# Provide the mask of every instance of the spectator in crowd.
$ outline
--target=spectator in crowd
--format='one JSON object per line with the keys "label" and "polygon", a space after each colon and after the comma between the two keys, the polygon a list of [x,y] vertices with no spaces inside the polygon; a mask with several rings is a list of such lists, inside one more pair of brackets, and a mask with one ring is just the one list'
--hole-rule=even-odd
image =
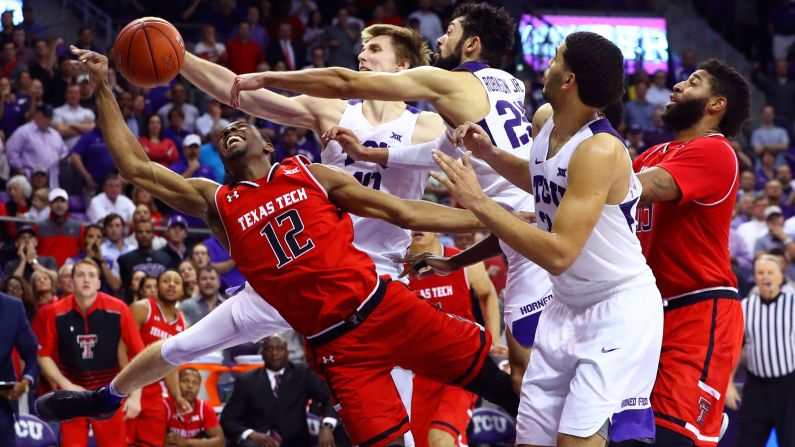
{"label": "spectator in crowd", "polygon": [[310,144],[303,147],[299,146],[298,141],[298,131],[295,127],[287,126],[283,128],[281,137],[277,141],[275,145],[275,151],[273,157],[274,161],[279,162],[286,158],[298,155],[303,155],[313,162],[318,162],[320,158],[319,148]]}
{"label": "spectator in crowd", "polygon": [[68,86],[76,83],[77,71],[77,67],[72,63],[72,59],[68,56],[58,57],[58,63],[55,75],[45,86],[45,102],[52,105],[64,104],[66,100],[65,94]]}
{"label": "spectator in crowd", "polygon": [[[182,332],[186,327],[183,315],[177,307],[177,303],[181,300],[183,294],[181,277],[176,271],[166,270],[157,277],[157,296],[138,300],[129,306],[144,345],[151,344]],[[177,371],[168,375],[164,381],[151,384],[144,387],[141,394],[141,411],[138,416],[127,421],[127,442],[132,445],[163,446],[165,442],[167,416],[165,407],[162,403],[163,397],[163,387],[161,383],[165,384],[170,395],[174,396],[181,413],[185,413],[188,404],[182,397],[178,384]]]}
{"label": "spectator in crowd", "polygon": [[762,89],[765,94],[767,104],[772,106],[780,120],[778,124],[784,126],[789,133],[793,131],[792,122],[795,118],[795,82],[788,75],[789,68],[788,63],[785,59],[778,59],[775,64],[775,73],[773,78],[758,71],[758,63],[753,65],[754,69],[751,73],[753,81]]}
{"label": "spectator in crowd", "polygon": [[210,257],[208,247],[202,242],[197,243],[191,248],[190,259],[194,266],[198,269],[206,266],[210,264]]}
{"label": "spectator in crowd", "polygon": [[663,122],[662,118],[665,108],[657,106],[653,111],[651,117],[651,128],[644,130],[643,139],[647,148],[666,142],[674,140],[674,132]]}
{"label": "spectator in crowd", "polygon": [[[37,341],[32,331],[22,302],[15,297],[0,293],[0,315],[3,315],[3,323],[0,327],[0,381],[11,383],[11,387],[7,389],[0,389],[0,445],[11,447],[16,446],[15,416],[18,412],[17,400],[24,395],[37,380],[39,376],[39,365],[36,358],[36,349]],[[14,351],[18,354],[24,365],[21,379],[17,378],[14,366]]]}
{"label": "spectator in crowd", "polygon": [[29,3],[24,3],[22,10],[23,14],[23,20],[20,26],[22,29],[26,30],[27,34],[32,38],[39,38],[44,35],[45,30],[44,26],[37,21],[36,18],[35,8]]}
{"label": "spectator in crowd", "polygon": [[32,121],[19,127],[10,137],[5,145],[9,164],[14,173],[30,176],[34,168],[41,167],[46,171],[49,177],[49,187],[58,188],[58,162],[69,154],[69,150],[60,135],[51,125],[53,118],[53,108],[46,104],[39,107],[34,114]]}
{"label": "spectator in crowd", "polygon": [[[53,385],[65,390],[79,390],[95,388],[105,383],[119,371],[119,347],[122,343],[131,357],[143,350],[143,345],[130,310],[122,301],[100,292],[99,267],[92,259],[82,259],[73,267],[75,293],[64,298],[37,315],[36,319],[42,318],[42,324],[34,324],[39,342],[38,359],[44,375]],[[107,420],[103,421],[80,418],[61,423],[61,445],[87,445],[89,428],[93,429],[94,437],[99,447],[114,447],[126,445],[125,417],[134,417],[140,410],[140,391],[135,391],[125,402],[123,411],[119,411]]]}
{"label": "spectator in crowd", "polygon": [[214,173],[211,168],[202,164],[199,159],[199,153],[201,145],[201,140],[199,136],[195,134],[191,134],[186,136],[183,142],[183,149],[182,151],[183,157],[171,165],[171,170],[179,174],[182,174],[184,178],[200,177],[214,180]]}
{"label": "spectator in crowd", "polygon": [[32,173],[30,179],[30,183],[33,191],[34,190],[45,188],[49,189],[49,179],[48,170],[41,166],[32,168]]}
{"label": "spectator in crowd", "polygon": [[197,56],[222,65],[226,65],[228,57],[225,44],[221,43],[216,40],[216,30],[214,26],[210,24],[206,24],[202,26],[201,41],[196,44],[193,51]]}
{"label": "spectator in crowd", "polygon": [[695,52],[687,48],[682,54],[679,68],[675,68],[674,77],[674,84],[686,81],[696,69],[697,62]]}
{"label": "spectator in crowd", "polygon": [[323,68],[328,67],[325,58],[325,50],[321,47],[317,47],[310,51],[308,64],[301,69]]}
{"label": "spectator in crowd", "polygon": [[[130,230],[131,234],[125,239],[125,243],[130,244],[134,249],[138,247],[135,234],[136,223],[143,221],[159,225],[160,220],[154,218],[150,211],[150,206],[143,203],[138,204],[140,205],[136,205],[136,210],[133,215],[133,219]],[[154,250],[158,250],[166,245],[167,241],[161,236],[155,234],[154,238],[152,241],[152,246]]]}
{"label": "spectator in crowd", "polygon": [[325,39],[328,50],[327,60],[330,66],[338,66],[351,69],[356,69],[356,54],[355,47],[360,43],[360,34],[362,29],[356,26],[350,19],[348,10],[344,8],[340,8],[337,13],[336,20],[336,24],[333,23],[326,28]]}
{"label": "spectator in crowd", "polygon": [[[44,88],[42,82],[37,79],[31,79],[30,95],[26,97],[24,96],[17,99],[17,104],[20,106],[22,115],[20,118],[18,125],[20,125],[32,119],[37,109],[44,104]],[[6,133],[9,136],[14,131]]]}
{"label": "spectator in crowd", "polygon": [[625,140],[625,144],[632,158],[643,152],[648,146],[643,140],[644,132],[640,125],[636,124],[633,124],[627,127],[627,136]]}
{"label": "spectator in crowd", "polygon": [[752,249],[755,247],[756,240],[767,233],[768,229],[767,222],[767,199],[761,195],[753,199],[753,203],[751,211],[751,220],[740,225],[737,229],[738,234],[743,240],[746,246]]}
{"label": "spectator in crowd", "polygon": [[763,192],[764,195],[768,202],[768,206],[778,206],[782,209],[783,217],[786,219],[795,215],[795,209],[787,203],[787,197],[784,196],[783,187],[780,181],[774,178],[767,183]]}
{"label": "spectator in crowd", "polygon": [[35,60],[35,53],[28,43],[25,29],[18,27],[14,29],[12,36],[12,40],[16,48],[16,59],[22,64],[29,67]]}
{"label": "spectator in crowd", "polygon": [[754,130],[751,136],[751,145],[755,153],[761,155],[763,151],[768,150],[773,152],[776,156],[776,164],[779,165],[786,162],[786,152],[789,147],[789,137],[786,130],[774,124],[775,114],[775,110],[770,106],[766,106],[762,109],[761,120],[761,124],[758,128]]}
{"label": "spectator in crowd", "polygon": [[[760,253],[769,253],[777,250],[786,253],[789,259],[795,259],[795,243],[791,237],[786,234],[784,227],[785,220],[780,207],[774,205],[768,206],[765,212],[766,221],[768,232],[757,239],[753,247],[752,254],[754,257]],[[786,270],[788,277],[795,277],[795,263],[788,263]]]}
{"label": "spectator in crowd", "polygon": [[731,226],[732,229],[736,229],[741,224],[751,220],[752,211],[753,209],[754,193],[742,195],[737,201],[735,210],[735,214],[732,221]]}
{"label": "spectator in crowd", "polygon": [[53,122],[53,126],[61,136],[69,149],[73,148],[81,136],[93,130],[95,126],[95,115],[93,111],[80,105],[80,87],[75,84],[68,86],[66,90],[66,103],[61,106],[54,109]]}
{"label": "spectator in crowd", "polygon": [[649,102],[646,98],[646,94],[648,90],[648,85],[642,82],[635,85],[636,98],[627,102],[624,107],[624,118],[627,126],[638,125],[644,130],[649,130],[654,128],[651,118],[656,106],[656,105]]}
{"label": "spectator in crowd", "polygon": [[325,35],[325,29],[321,12],[315,9],[310,15],[309,19],[302,37],[303,44],[307,51],[309,58],[313,59],[311,55],[314,54],[314,50],[319,48],[323,50],[324,39]]}
{"label": "spectator in crowd", "polygon": [[768,24],[769,30],[772,35],[772,52],[775,60],[780,60],[788,58],[795,42],[795,3],[788,0],[782,1],[774,2],[770,14],[770,19]]}
{"label": "spectator in crowd", "polygon": [[[754,275],[758,289],[742,301],[745,320],[744,357],[748,375],[742,395],[742,409],[740,415],[737,445],[750,447],[766,445],[775,427],[777,444],[781,446],[793,445],[795,438],[791,422],[795,419],[795,408],[792,403],[793,381],[795,377],[795,336],[790,312],[795,304],[795,297],[791,288],[785,286],[784,265],[779,257],[768,254],[758,257],[754,265]],[[740,401],[740,394],[732,380],[727,391],[726,406],[737,411]]]}
{"label": "spectator in crowd", "polygon": [[[150,220],[155,226],[160,226],[164,224],[164,219],[163,215],[159,210],[152,195],[145,190],[138,187],[133,187],[132,194],[132,198],[133,202],[136,206],[136,210],[139,211],[139,205],[143,205],[147,208],[148,214],[146,218]],[[135,214],[132,219],[135,221]]]}
{"label": "spectator in crowd", "polygon": [[5,279],[0,287],[0,292],[18,299],[22,302],[25,309],[25,313],[28,321],[32,322],[38,307],[33,296],[29,283],[22,278],[16,276],[12,276]]}
{"label": "spectator in crowd", "polygon": [[112,213],[120,215],[124,221],[131,221],[135,210],[135,206],[129,198],[122,194],[122,182],[118,173],[112,172],[105,176],[103,184],[103,192],[92,198],[89,205],[87,213],[91,222],[99,222],[107,216]]}
{"label": "spectator in crowd", "polygon": [[780,181],[782,185],[784,199],[786,203],[791,203],[793,197],[792,193],[793,193],[795,185],[795,181],[793,180],[792,171],[788,164],[782,164],[777,167],[776,172],[776,179]]}
{"label": "spectator in crowd", "polygon": [[3,62],[0,65],[0,75],[1,75],[10,79],[16,79],[23,70],[28,70],[28,67],[17,59],[17,48],[14,42],[10,41],[3,44],[2,53]]}
{"label": "spectator in crowd", "polygon": [[30,281],[33,273],[36,271],[41,271],[55,278],[57,267],[56,259],[51,256],[39,256],[37,251],[38,243],[34,227],[30,225],[22,225],[16,235],[15,243],[16,251],[16,258],[10,259],[5,262],[4,269],[4,277],[16,276],[24,279]]}
{"label": "spectator in crowd", "polygon": [[39,38],[35,40],[33,45],[35,57],[35,61],[30,66],[30,72],[33,79],[37,79],[41,82],[45,90],[49,89],[56,76],[57,56],[53,46],[55,42],[51,43],[43,39]]}
{"label": "spectator in crowd", "polygon": [[119,94],[118,101],[122,115],[129,128],[135,137],[140,137],[140,130],[141,126],[139,121],[140,117],[133,112],[133,102],[134,98],[131,92],[124,91]]}
{"label": "spectator in crowd", "polygon": [[10,80],[5,76],[0,79],[0,126],[6,135],[10,135],[19,126],[24,115],[24,109],[20,104],[12,88]]}
{"label": "spectator in crowd", "polygon": [[2,24],[2,30],[0,33],[0,43],[11,42],[12,40],[12,35],[14,27],[13,20],[13,14],[14,14],[12,10],[4,10],[0,16],[0,24]]}
{"label": "spectator in crowd", "polygon": [[433,4],[433,0],[419,0],[419,9],[411,13],[408,17],[409,20],[414,19],[419,20],[419,31],[422,36],[431,43],[431,49],[436,50],[436,41],[444,32],[440,18],[432,9]]}
{"label": "spectator in crowd", "polygon": [[286,445],[305,446],[310,445],[310,440],[306,415],[308,400],[321,404],[325,412],[318,438],[318,445],[333,445],[333,430],[336,425],[335,413],[326,386],[305,364],[296,364],[288,362],[287,342],[281,337],[277,335],[266,338],[262,346],[262,356],[266,366],[240,375],[236,377],[233,392],[221,415],[221,422],[224,432],[236,445],[247,446],[270,445]]}
{"label": "spectator in crowd", "polygon": [[74,282],[72,277],[73,265],[71,264],[64,264],[58,271],[57,283],[57,287],[56,294],[59,296],[66,296],[74,293]]}
{"label": "spectator in crowd", "polygon": [[266,58],[269,64],[275,66],[278,61],[284,61],[288,70],[295,70],[304,66],[306,62],[306,50],[299,41],[291,39],[292,33],[292,29],[290,23],[284,22],[279,25],[277,37],[269,43],[266,52]]}
{"label": "spectator in crowd", "polygon": [[196,132],[202,137],[207,137],[215,126],[226,127],[230,122],[222,116],[222,108],[220,102],[210,96],[206,102],[205,113],[197,119],[196,126]]}
{"label": "spectator in crowd", "polygon": [[198,276],[198,295],[181,303],[181,309],[187,321],[191,326],[195,324],[224,301],[225,297],[220,292],[220,277],[217,270],[211,265],[207,265],[199,269]]}
{"label": "spectator in crowd", "polygon": [[210,133],[208,142],[201,146],[199,153],[199,160],[201,164],[209,167],[213,172],[213,180],[223,184],[225,176],[225,170],[218,151],[219,143],[219,136],[224,127],[220,122],[213,126]]}
{"label": "spectator in crowd", "polygon": [[744,139],[740,134],[729,139],[735,154],[738,160],[740,171],[748,170],[753,168],[755,164],[755,161],[750,153],[746,152],[745,148]]}
{"label": "spectator in crowd", "polygon": [[185,243],[188,233],[188,224],[186,218],[178,213],[169,218],[167,228],[166,235],[167,245],[158,251],[169,261],[165,264],[169,269],[178,269],[179,263],[188,257],[188,249]]}
{"label": "spectator in crowd", "polygon": [[183,140],[190,132],[184,129],[184,125],[185,117],[183,112],[178,108],[171,108],[168,113],[167,118],[167,126],[163,132],[163,137],[170,139],[175,142],[175,144],[178,150],[182,149]]}
{"label": "spectator in crowd", "polygon": [[124,237],[125,223],[124,219],[118,213],[109,213],[102,221],[105,238],[100,247],[103,254],[108,259],[116,262],[120,256],[133,250],[135,247],[125,241]]}
{"label": "spectator in crowd", "polygon": [[56,188],[49,192],[50,213],[49,218],[38,223],[39,253],[44,256],[54,256],[57,265],[62,265],[66,259],[78,254],[80,241],[83,236],[83,224],[68,217],[68,194],[62,188]]}
{"label": "spectator in crowd", "polygon": [[185,85],[177,81],[170,89],[170,102],[164,105],[157,111],[162,120],[167,121],[169,111],[173,109],[178,109],[182,111],[184,120],[181,127],[187,132],[193,132],[195,127],[195,122],[199,115],[198,109],[192,104],[188,102],[187,91]]}
{"label": "spectator in crowd", "polygon": [[[14,217],[24,217],[24,213],[28,212],[30,205],[30,200],[32,189],[31,185],[27,178],[23,175],[17,175],[8,180],[6,187],[6,192],[8,196],[7,202],[4,203],[0,202],[0,215]],[[16,224],[13,222],[8,222],[0,227],[0,233],[6,233],[9,238],[13,238],[16,233]]]}
{"label": "spectator in crowd", "polygon": [[48,273],[40,271],[34,271],[30,280],[32,295],[37,307],[40,308],[45,305],[58,300],[57,291],[57,281]]}
{"label": "spectator in crowd", "polygon": [[50,213],[50,209],[48,205],[49,190],[46,188],[39,188],[32,194],[31,201],[31,208],[23,214],[23,217],[37,222],[48,218]]}
{"label": "spectator in crowd", "polygon": [[[137,270],[143,271],[148,275],[157,277],[166,269],[171,259],[161,251],[155,251],[152,246],[152,241],[154,237],[153,225],[151,221],[141,220],[135,222],[135,238],[137,242],[137,248],[125,254],[119,256],[118,261],[122,283],[125,285],[130,284],[132,273]],[[128,289],[124,296],[129,298],[131,295]]]}
{"label": "spectator in crowd", "polygon": [[80,137],[72,149],[70,157],[70,160],[77,173],[82,177],[85,188],[91,193],[95,192],[99,185],[103,184],[107,176],[115,171],[115,166],[109,152],[103,135],[99,128],[97,127]]}
{"label": "spectator in crowd", "polygon": [[259,7],[253,6],[249,6],[246,10],[246,17],[245,21],[249,23],[250,27],[250,39],[260,47],[265,52],[268,45],[268,34],[266,29],[261,24]]}
{"label": "spectator in crowd", "polygon": [[776,174],[776,156],[775,152],[769,149],[763,149],[760,155],[760,159],[759,166],[756,171],[756,182],[755,189],[760,190],[764,188],[767,182],[775,178]]}
{"label": "spectator in crowd", "polygon": [[89,224],[85,228],[81,251],[78,255],[68,258],[63,265],[71,264],[72,266],[82,259],[89,258],[93,260],[100,268],[100,278],[101,284],[100,291],[107,293],[111,295],[118,296],[121,289],[121,283],[119,275],[119,267],[117,262],[103,255],[101,248],[103,234],[102,227],[96,224]]}
{"label": "spectator in crowd", "polygon": [[139,283],[137,289],[137,300],[151,298],[158,299],[158,286],[157,288],[158,277],[152,276],[153,275],[144,274]]}
{"label": "spectator in crowd", "polygon": [[[197,296],[198,292],[198,274],[196,268],[191,259],[186,259],[181,261],[178,267],[178,271],[182,279],[183,287],[183,300]],[[181,307],[184,315],[185,313],[185,309]]]}
{"label": "spectator in crowd", "polygon": [[213,13],[213,23],[222,41],[228,39],[232,36],[235,27],[240,23],[241,19],[237,9],[236,0],[221,0],[217,2],[215,10]]}
{"label": "spectator in crowd", "polygon": [[13,80],[16,93],[21,97],[28,96],[30,95],[30,90],[32,83],[32,78],[30,74],[29,70],[26,69],[19,72],[15,79]]}
{"label": "spectator in crowd", "polygon": [[157,162],[166,167],[170,166],[173,163],[179,158],[179,152],[174,141],[163,136],[162,121],[160,116],[156,114],[152,114],[147,117],[146,122],[146,130],[138,139],[150,160]]}
{"label": "spectator in crowd", "polygon": [[97,52],[103,51],[94,45],[93,32],[90,26],[85,25],[80,27],[78,31],[78,39],[73,45],[80,49],[84,49]]}
{"label": "spectator in crowd", "polygon": [[754,173],[750,170],[746,170],[741,172],[740,177],[740,183],[738,191],[738,197],[742,197],[748,194],[752,195],[756,190],[756,177]]}
{"label": "spectator in crowd", "polygon": [[[181,368],[178,375],[179,387],[182,397],[190,404],[191,412],[182,415],[177,409],[176,401],[171,395],[166,400],[167,434],[165,447],[199,446],[206,447],[224,447],[226,443],[223,432],[213,408],[208,402],[197,398],[202,385],[202,376],[194,367]],[[193,440],[202,440],[201,444],[190,442]]]}
{"label": "spectator in crowd", "polygon": [[404,21],[400,14],[398,14],[396,9],[394,0],[384,0],[381,4],[383,8],[384,14],[383,18],[381,23],[390,24],[397,26],[404,26]]}
{"label": "spectator in crowd", "polygon": [[221,276],[222,285],[227,288],[236,287],[244,283],[245,279],[237,268],[235,263],[229,256],[228,252],[214,236],[203,241],[203,244],[207,247],[209,254],[209,260],[218,271]]}
{"label": "spectator in crowd", "polygon": [[93,95],[93,88],[89,81],[89,76],[84,73],[77,75],[75,83],[77,83],[79,90],[80,98],[79,102],[81,106],[94,112],[96,111],[96,102]]}
{"label": "spectator in crowd", "polygon": [[131,294],[130,302],[133,303],[137,301],[141,298],[140,292],[140,287],[143,280],[147,277],[146,273],[140,270],[135,270],[132,275],[130,284],[127,285],[127,290],[129,290]]}
{"label": "spectator in crowd", "polygon": [[258,63],[264,60],[264,55],[263,51],[258,44],[250,40],[250,24],[244,21],[239,23],[237,37],[228,41],[226,45],[228,56],[228,66],[230,70],[237,74],[242,74],[255,72]]}

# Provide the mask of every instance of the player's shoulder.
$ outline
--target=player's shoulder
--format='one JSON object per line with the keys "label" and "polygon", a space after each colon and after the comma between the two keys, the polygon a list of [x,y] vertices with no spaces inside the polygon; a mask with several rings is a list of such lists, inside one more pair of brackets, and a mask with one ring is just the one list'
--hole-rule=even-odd
{"label": "player's shoulder", "polygon": [[689,141],[683,148],[689,149],[696,148],[704,150],[724,152],[729,151],[733,153],[734,149],[730,141],[721,134],[712,134],[710,135],[700,136]]}
{"label": "player's shoulder", "polygon": [[614,134],[609,132],[598,132],[585,138],[578,144],[576,151],[581,154],[584,153],[590,156],[597,157],[613,157],[626,154],[626,148],[623,141]]}

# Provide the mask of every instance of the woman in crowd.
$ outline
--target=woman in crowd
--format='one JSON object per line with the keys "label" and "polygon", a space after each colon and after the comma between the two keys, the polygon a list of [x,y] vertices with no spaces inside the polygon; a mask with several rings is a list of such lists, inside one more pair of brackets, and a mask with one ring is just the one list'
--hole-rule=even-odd
{"label": "woman in crowd", "polygon": [[37,308],[49,303],[58,299],[55,293],[56,289],[55,280],[48,274],[42,271],[34,271],[31,276],[32,294]]}
{"label": "woman in crowd", "polygon": [[158,299],[158,278],[145,273],[144,276],[140,281],[138,288],[138,300],[150,298]]}
{"label": "woman in crowd", "polygon": [[90,224],[85,227],[82,243],[82,251],[76,256],[68,258],[65,263],[73,265],[83,258],[88,257],[94,260],[100,267],[101,291],[113,296],[119,296],[121,289],[121,281],[118,271],[118,265],[112,260],[102,255],[101,246],[103,239],[103,228],[96,224]]}
{"label": "woman in crowd", "polygon": [[[30,208],[30,199],[32,192],[32,187],[27,178],[23,175],[17,175],[10,178],[6,185],[6,191],[8,198],[5,203],[0,202],[0,216],[19,217],[24,217],[24,215]],[[0,234],[1,232],[4,240],[14,240],[16,236],[16,222],[6,222],[5,225],[0,225]]]}
{"label": "woman in crowd", "polygon": [[198,279],[196,267],[195,267],[191,259],[182,260],[178,267],[178,271],[182,279],[183,285],[183,299],[188,299],[194,296],[198,293]]}
{"label": "woman in crowd", "polygon": [[130,303],[134,302],[140,299],[139,290],[140,284],[143,278],[147,276],[145,272],[141,270],[135,270],[132,275],[127,290],[131,291],[130,292]]}
{"label": "woman in crowd", "polygon": [[[135,186],[132,191],[132,200],[136,207],[137,212],[137,206],[141,205],[145,205],[149,212],[150,218],[154,226],[162,226],[164,221],[163,215],[159,210],[152,195],[148,192]],[[134,216],[133,220],[135,220]]]}
{"label": "woman in crowd", "polygon": [[145,121],[146,125],[139,138],[139,141],[144,149],[150,160],[159,163],[167,168],[179,158],[179,152],[174,141],[168,138],[163,138],[163,125],[160,116],[156,114],[150,114]]}
{"label": "woman in crowd", "polygon": [[29,322],[32,322],[37,310],[37,307],[31,291],[30,287],[23,278],[16,276],[12,276],[3,281],[1,291],[6,294],[20,299],[24,305],[27,318]]}

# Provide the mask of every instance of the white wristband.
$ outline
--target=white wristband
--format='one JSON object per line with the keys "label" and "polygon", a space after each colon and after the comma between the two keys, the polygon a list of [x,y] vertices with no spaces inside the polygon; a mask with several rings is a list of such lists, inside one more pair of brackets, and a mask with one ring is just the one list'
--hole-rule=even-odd
{"label": "white wristband", "polygon": [[247,429],[241,434],[240,439],[242,440],[246,440],[250,435],[250,434],[254,432],[254,430],[252,429]]}
{"label": "white wristband", "polygon": [[336,428],[337,424],[337,419],[330,417],[324,417],[321,422],[321,426],[325,426],[327,424],[331,426],[332,427],[330,427],[332,431]]}

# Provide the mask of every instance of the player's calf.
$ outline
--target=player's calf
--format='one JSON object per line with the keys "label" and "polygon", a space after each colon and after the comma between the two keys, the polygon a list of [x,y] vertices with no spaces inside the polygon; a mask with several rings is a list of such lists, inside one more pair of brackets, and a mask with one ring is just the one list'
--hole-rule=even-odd
{"label": "player's calf", "polygon": [[430,447],[457,447],[458,443],[451,434],[443,430],[431,428],[428,435],[428,442]]}

